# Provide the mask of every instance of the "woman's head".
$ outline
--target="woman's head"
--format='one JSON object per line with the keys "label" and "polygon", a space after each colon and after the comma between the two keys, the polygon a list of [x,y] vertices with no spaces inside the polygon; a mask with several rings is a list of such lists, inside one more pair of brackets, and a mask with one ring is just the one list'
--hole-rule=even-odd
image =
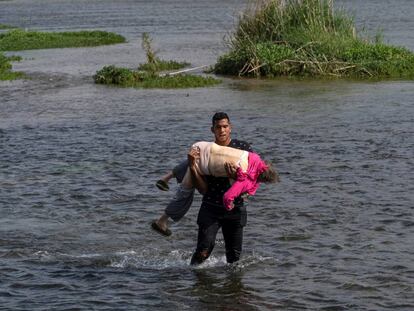
{"label": "woman's head", "polygon": [[264,161],[267,167],[259,176],[258,179],[259,182],[268,183],[275,183],[280,181],[279,177],[271,162],[269,161]]}

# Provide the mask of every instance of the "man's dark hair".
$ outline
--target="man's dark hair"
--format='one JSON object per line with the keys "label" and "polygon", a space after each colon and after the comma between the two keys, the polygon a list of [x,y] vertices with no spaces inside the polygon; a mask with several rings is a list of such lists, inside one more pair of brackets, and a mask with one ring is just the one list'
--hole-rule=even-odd
{"label": "man's dark hair", "polygon": [[216,122],[223,119],[227,119],[230,123],[230,118],[228,116],[225,112],[218,112],[214,114],[212,118],[212,125],[214,126]]}

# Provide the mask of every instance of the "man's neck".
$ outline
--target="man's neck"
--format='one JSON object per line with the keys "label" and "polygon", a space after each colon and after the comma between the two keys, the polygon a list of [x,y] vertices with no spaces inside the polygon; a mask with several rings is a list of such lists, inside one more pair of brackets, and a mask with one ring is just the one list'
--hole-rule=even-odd
{"label": "man's neck", "polygon": [[215,143],[221,146],[228,146],[230,144],[231,140],[230,138],[229,140],[224,143],[220,143],[222,142],[215,141]]}

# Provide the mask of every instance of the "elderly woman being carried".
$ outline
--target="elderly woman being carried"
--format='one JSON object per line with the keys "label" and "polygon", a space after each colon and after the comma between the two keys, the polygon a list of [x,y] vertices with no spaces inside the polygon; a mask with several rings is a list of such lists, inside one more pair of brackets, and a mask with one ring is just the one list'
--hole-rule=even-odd
{"label": "elderly woman being carried", "polygon": [[[273,183],[279,181],[278,175],[272,166],[270,162],[262,160],[258,154],[225,146],[221,146],[213,142],[200,141],[192,145],[190,152],[196,159],[196,169],[202,175],[211,175],[217,177],[227,177],[227,172],[225,168],[226,163],[231,163],[237,167],[236,173],[236,177],[231,187],[226,192],[223,197],[223,204],[227,210],[232,210],[234,199],[243,194],[254,195],[261,182],[268,183]],[[183,180],[177,190],[176,196],[184,196],[191,193],[194,189],[194,184],[190,168],[188,168]]]}

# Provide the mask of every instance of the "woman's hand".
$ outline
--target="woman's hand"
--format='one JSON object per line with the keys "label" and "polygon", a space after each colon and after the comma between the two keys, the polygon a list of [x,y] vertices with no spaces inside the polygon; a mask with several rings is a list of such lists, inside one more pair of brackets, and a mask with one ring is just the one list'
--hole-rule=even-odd
{"label": "woman's hand", "polygon": [[187,156],[189,162],[189,166],[192,167],[196,167],[197,163],[197,161],[200,157],[200,152],[199,148],[195,147],[192,147],[188,153]]}
{"label": "woman's hand", "polygon": [[208,186],[200,172],[198,165],[198,161],[200,157],[200,151],[198,147],[192,147],[188,153],[187,156],[189,162],[189,166],[192,178],[193,183],[199,192],[204,195],[207,192]]}
{"label": "woman's hand", "polygon": [[230,211],[234,208],[234,202],[231,202],[229,207],[226,207],[227,210]]}
{"label": "woman's hand", "polygon": [[238,168],[234,163],[230,162],[225,162],[224,166],[228,177],[232,179],[236,179],[237,177],[237,168]]}

